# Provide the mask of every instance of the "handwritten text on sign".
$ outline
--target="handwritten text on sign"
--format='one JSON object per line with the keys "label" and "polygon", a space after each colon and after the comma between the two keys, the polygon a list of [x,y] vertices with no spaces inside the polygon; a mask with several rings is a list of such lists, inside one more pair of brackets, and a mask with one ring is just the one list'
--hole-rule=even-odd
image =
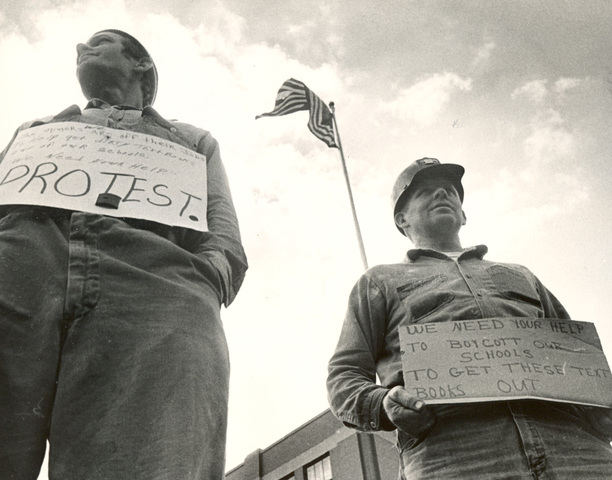
{"label": "handwritten text on sign", "polygon": [[[40,205],[120,217],[138,218],[203,231],[207,230],[207,204],[206,157],[175,143],[156,137],[140,133],[75,122],[63,122],[34,127],[20,132],[0,165],[0,204]],[[99,194],[111,194],[120,198],[118,209],[95,206]]]}
{"label": "handwritten text on sign", "polygon": [[518,318],[492,318],[451,322],[404,325],[399,329],[405,387],[411,395],[422,399],[430,404],[461,403],[519,398],[534,398],[598,406],[612,407],[612,375],[601,346],[595,327],[592,323],[565,320]]}

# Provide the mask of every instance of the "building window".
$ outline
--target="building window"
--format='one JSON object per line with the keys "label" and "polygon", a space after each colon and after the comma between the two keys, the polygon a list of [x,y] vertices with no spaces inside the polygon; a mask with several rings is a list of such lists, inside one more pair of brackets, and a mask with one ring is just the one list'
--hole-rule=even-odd
{"label": "building window", "polygon": [[293,474],[291,474],[287,476],[282,478],[281,480],[295,480],[295,475]]}
{"label": "building window", "polygon": [[306,480],[332,480],[332,476],[331,465],[329,454],[326,455],[318,459],[313,463],[305,467],[306,473]]}

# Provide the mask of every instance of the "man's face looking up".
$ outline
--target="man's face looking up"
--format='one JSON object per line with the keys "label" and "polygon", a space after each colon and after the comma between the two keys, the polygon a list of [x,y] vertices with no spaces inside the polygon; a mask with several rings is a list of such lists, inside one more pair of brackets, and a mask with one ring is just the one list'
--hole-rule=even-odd
{"label": "man's face looking up", "polygon": [[135,67],[139,64],[138,60],[132,58],[125,53],[122,36],[111,32],[102,32],[93,36],[85,43],[78,43],[77,48],[77,76],[84,94],[89,99],[95,97],[99,92],[101,88],[119,86],[136,78],[137,74]]}
{"label": "man's face looking up", "polygon": [[408,228],[408,232],[413,239],[415,235],[419,237],[432,237],[449,238],[457,234],[462,225],[466,223],[460,198],[456,188],[452,181],[442,177],[440,178],[427,178],[417,181],[411,185],[406,203],[401,212],[404,224],[402,228]]}

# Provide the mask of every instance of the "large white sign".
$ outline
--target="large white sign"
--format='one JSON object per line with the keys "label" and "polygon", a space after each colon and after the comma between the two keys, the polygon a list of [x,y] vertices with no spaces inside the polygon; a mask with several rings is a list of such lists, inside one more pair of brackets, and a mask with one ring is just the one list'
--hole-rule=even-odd
{"label": "large white sign", "polygon": [[592,323],[566,320],[534,318],[491,318],[473,320],[405,325],[399,327],[400,340],[405,388],[411,395],[422,399],[431,404],[442,404],[530,398],[608,407],[612,407],[612,374],[601,346],[595,327]]}
{"label": "large white sign", "polygon": [[207,231],[207,190],[206,157],[173,142],[145,134],[74,122],[63,122],[37,126],[20,132],[0,165],[0,205],[26,204],[46,206],[119,217],[137,218],[203,231]]}

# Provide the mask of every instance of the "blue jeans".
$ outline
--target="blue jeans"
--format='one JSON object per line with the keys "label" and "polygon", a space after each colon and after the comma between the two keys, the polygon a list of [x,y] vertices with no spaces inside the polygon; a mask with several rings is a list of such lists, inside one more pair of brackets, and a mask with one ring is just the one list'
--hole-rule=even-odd
{"label": "blue jeans", "polygon": [[229,367],[228,353],[219,313],[221,297],[202,272],[208,271],[202,260],[154,233],[133,228],[119,219],[80,213],[56,212],[56,216],[43,209],[26,209],[9,214],[0,220],[0,479],[36,480],[44,455],[47,438],[50,444],[49,473],[50,480],[207,480],[223,478],[224,469]]}
{"label": "blue jeans", "polygon": [[607,480],[612,478],[612,449],[606,440],[590,429],[578,412],[570,405],[533,401],[497,402],[465,406],[434,407],[438,417],[436,425],[421,443],[411,446],[410,438],[402,433],[398,433],[398,447],[400,451],[401,478],[413,480],[455,479],[522,480]]}

